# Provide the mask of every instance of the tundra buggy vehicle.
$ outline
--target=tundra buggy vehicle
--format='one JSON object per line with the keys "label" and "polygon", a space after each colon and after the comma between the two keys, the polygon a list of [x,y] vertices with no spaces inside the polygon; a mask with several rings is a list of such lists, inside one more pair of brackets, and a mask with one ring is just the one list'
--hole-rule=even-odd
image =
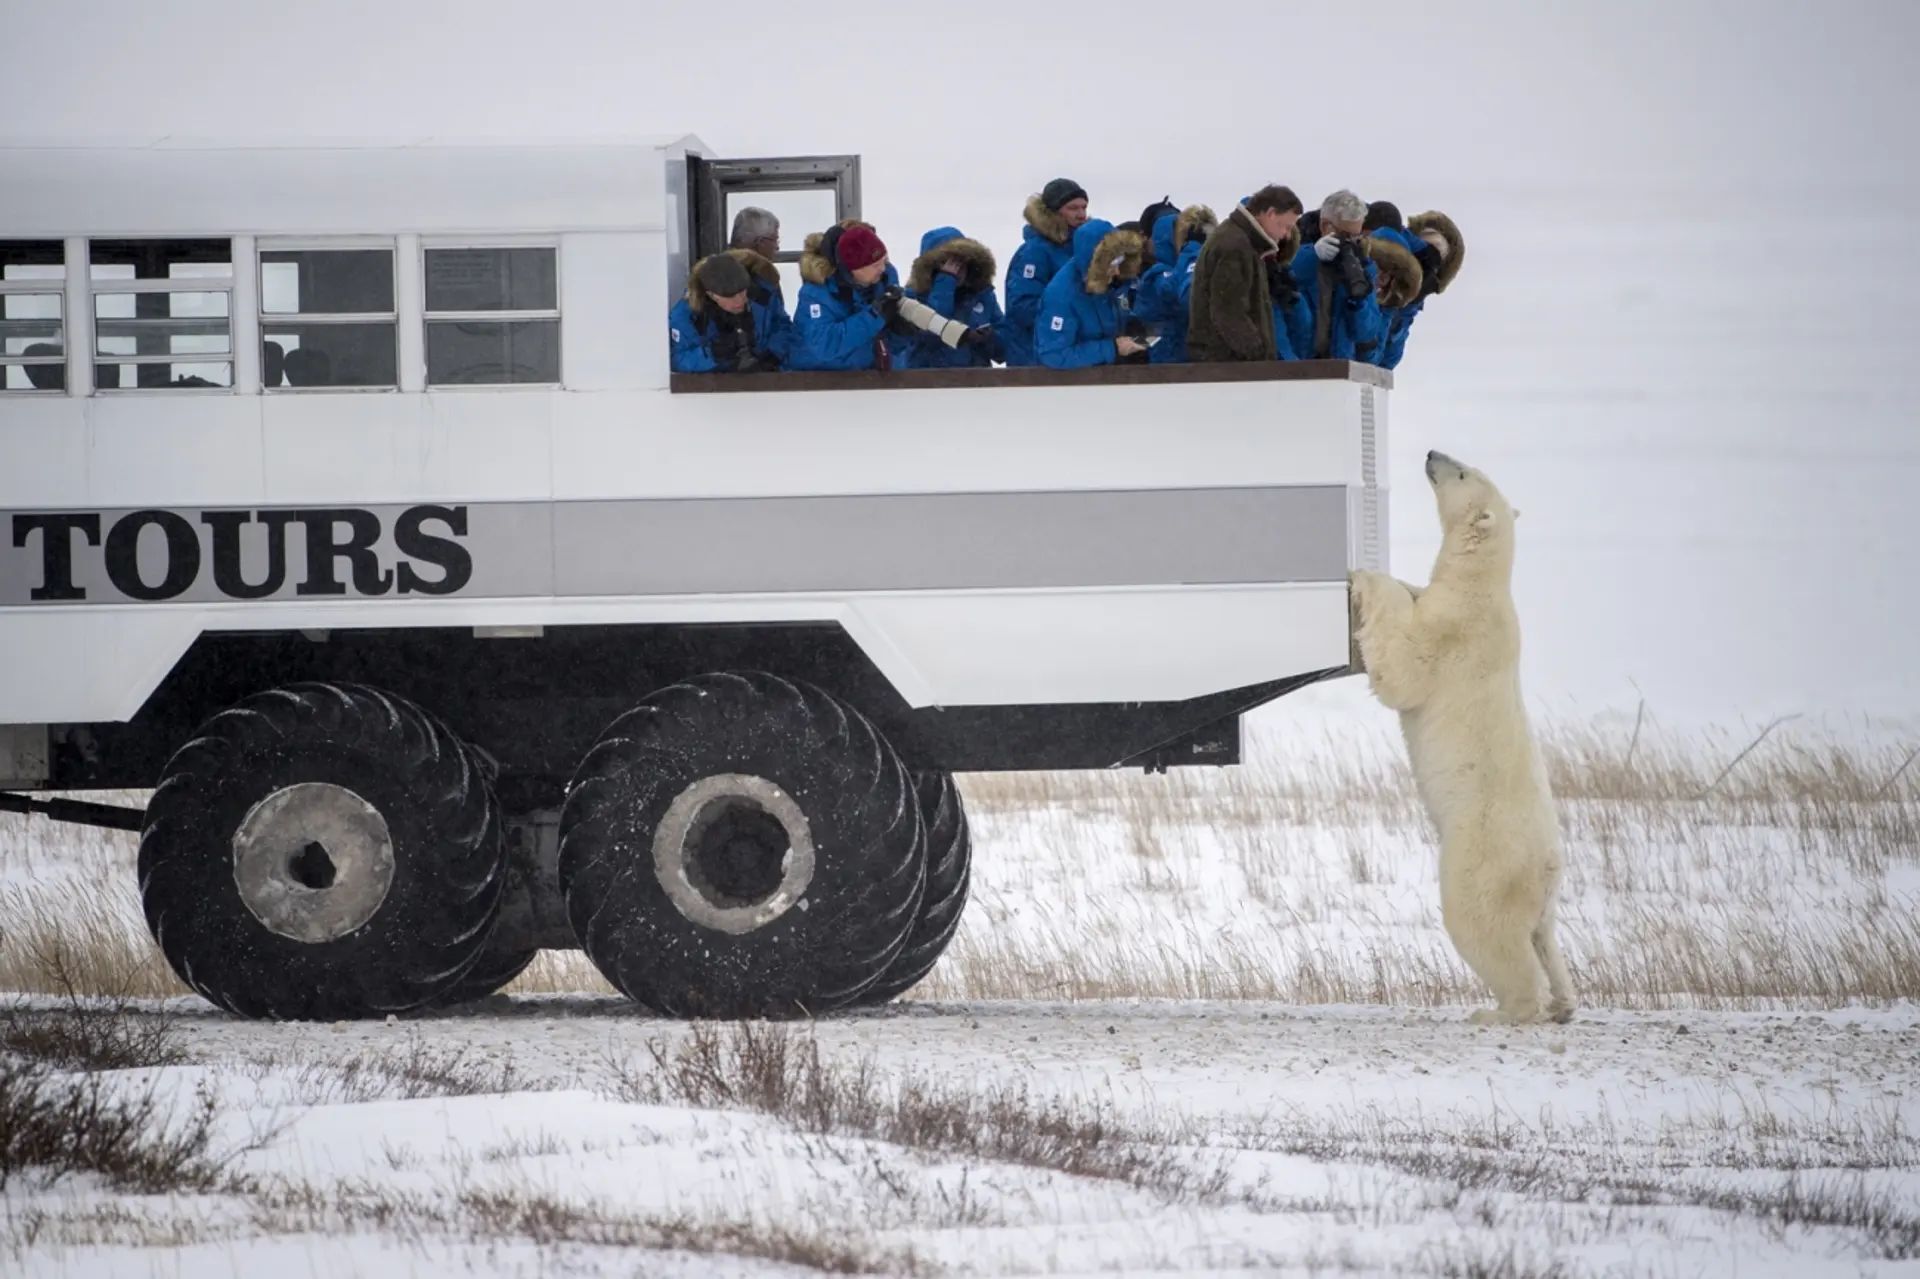
{"label": "tundra buggy vehicle", "polygon": [[[971,846],[954,772],[1236,764],[1241,713],[1314,681],[1351,672],[1347,571],[1385,565],[1386,373],[1344,362],[722,375],[671,375],[665,317],[695,261],[719,248],[740,203],[782,209],[789,243],[860,211],[857,157],[717,160],[693,137],[607,144],[264,147],[189,143],[0,149],[0,809],[140,830],[139,889],[151,933],[181,979],[217,1006],[251,1018],[342,1019],[448,1006],[498,990],[542,948],[582,948],[620,991],[660,1015],[714,1017],[810,1014],[889,1000],[923,979],[953,935],[967,895]],[[145,811],[36,792],[151,788]]]}

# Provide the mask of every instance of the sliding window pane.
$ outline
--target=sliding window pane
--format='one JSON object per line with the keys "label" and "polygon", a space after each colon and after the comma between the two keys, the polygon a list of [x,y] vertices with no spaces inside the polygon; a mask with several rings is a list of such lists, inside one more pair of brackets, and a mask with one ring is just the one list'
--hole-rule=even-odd
{"label": "sliding window pane", "polygon": [[431,321],[427,324],[427,364],[429,385],[550,384],[559,382],[559,321],[552,320],[475,322]]}
{"label": "sliding window pane", "polygon": [[268,388],[295,387],[390,387],[397,384],[396,326],[392,323],[304,323],[268,322],[263,326],[262,357],[263,382]]}

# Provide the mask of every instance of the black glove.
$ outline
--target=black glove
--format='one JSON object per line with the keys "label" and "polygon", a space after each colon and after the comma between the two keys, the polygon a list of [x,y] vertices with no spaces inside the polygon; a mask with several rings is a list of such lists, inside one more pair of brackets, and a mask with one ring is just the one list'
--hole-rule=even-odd
{"label": "black glove", "polygon": [[1343,239],[1334,263],[1351,299],[1358,300],[1364,297],[1373,289],[1366,272],[1366,263],[1359,242]]}
{"label": "black glove", "polygon": [[960,339],[961,345],[977,348],[987,348],[991,346],[996,338],[991,325],[968,328]]}
{"label": "black glove", "polygon": [[1272,302],[1283,307],[1291,307],[1299,296],[1298,284],[1293,275],[1290,265],[1275,258],[1266,260],[1265,266],[1268,289]]}
{"label": "black glove", "polygon": [[873,305],[882,316],[891,322],[899,317],[900,305],[904,295],[899,287],[888,287],[879,293]]}
{"label": "black glove", "polygon": [[1424,299],[1436,291],[1443,264],[1438,251],[1431,245],[1423,241],[1421,249],[1415,254],[1422,271],[1422,276],[1418,299]]}
{"label": "black glove", "polygon": [[761,352],[750,350],[742,350],[734,364],[734,371],[740,373],[772,372],[779,368],[779,358],[769,351]]}

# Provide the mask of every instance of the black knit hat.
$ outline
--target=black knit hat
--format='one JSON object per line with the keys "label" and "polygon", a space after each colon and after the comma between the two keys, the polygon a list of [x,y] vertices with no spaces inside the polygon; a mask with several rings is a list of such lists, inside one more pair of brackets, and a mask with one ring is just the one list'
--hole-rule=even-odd
{"label": "black knit hat", "polygon": [[1087,193],[1078,183],[1070,179],[1063,177],[1048,181],[1041,194],[1042,203],[1050,210],[1056,212],[1066,203],[1077,198],[1084,199],[1088,198]]}
{"label": "black knit hat", "polygon": [[751,280],[745,267],[732,255],[724,252],[708,257],[699,268],[700,283],[710,296],[725,297],[746,291],[750,286]]}
{"label": "black knit hat", "polygon": [[1370,232],[1384,227],[1404,231],[1405,226],[1400,210],[1390,201],[1374,201],[1369,206],[1363,222],[1363,231]]}
{"label": "black knit hat", "polygon": [[1167,216],[1177,216],[1180,208],[1164,196],[1161,201],[1146,206],[1140,215],[1139,224],[1142,234],[1150,240],[1160,218]]}

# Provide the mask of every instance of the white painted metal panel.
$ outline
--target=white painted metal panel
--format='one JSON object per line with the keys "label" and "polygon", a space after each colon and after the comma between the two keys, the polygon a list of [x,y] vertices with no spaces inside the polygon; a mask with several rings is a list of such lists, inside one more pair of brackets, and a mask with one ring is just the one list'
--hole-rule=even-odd
{"label": "white painted metal panel", "polygon": [[840,622],[912,706],[1172,700],[1344,664],[1348,656],[1344,584],[1330,584],[1133,590],[675,597],[617,600],[402,600],[0,609],[0,723],[126,720],[202,631],[313,628],[689,623],[816,620]]}
{"label": "white painted metal panel", "polygon": [[564,144],[463,146],[430,144],[352,147],[0,147],[0,231],[12,237],[191,235],[325,235],[407,231],[433,234],[589,230],[662,230],[666,214],[664,156],[661,147]]}

